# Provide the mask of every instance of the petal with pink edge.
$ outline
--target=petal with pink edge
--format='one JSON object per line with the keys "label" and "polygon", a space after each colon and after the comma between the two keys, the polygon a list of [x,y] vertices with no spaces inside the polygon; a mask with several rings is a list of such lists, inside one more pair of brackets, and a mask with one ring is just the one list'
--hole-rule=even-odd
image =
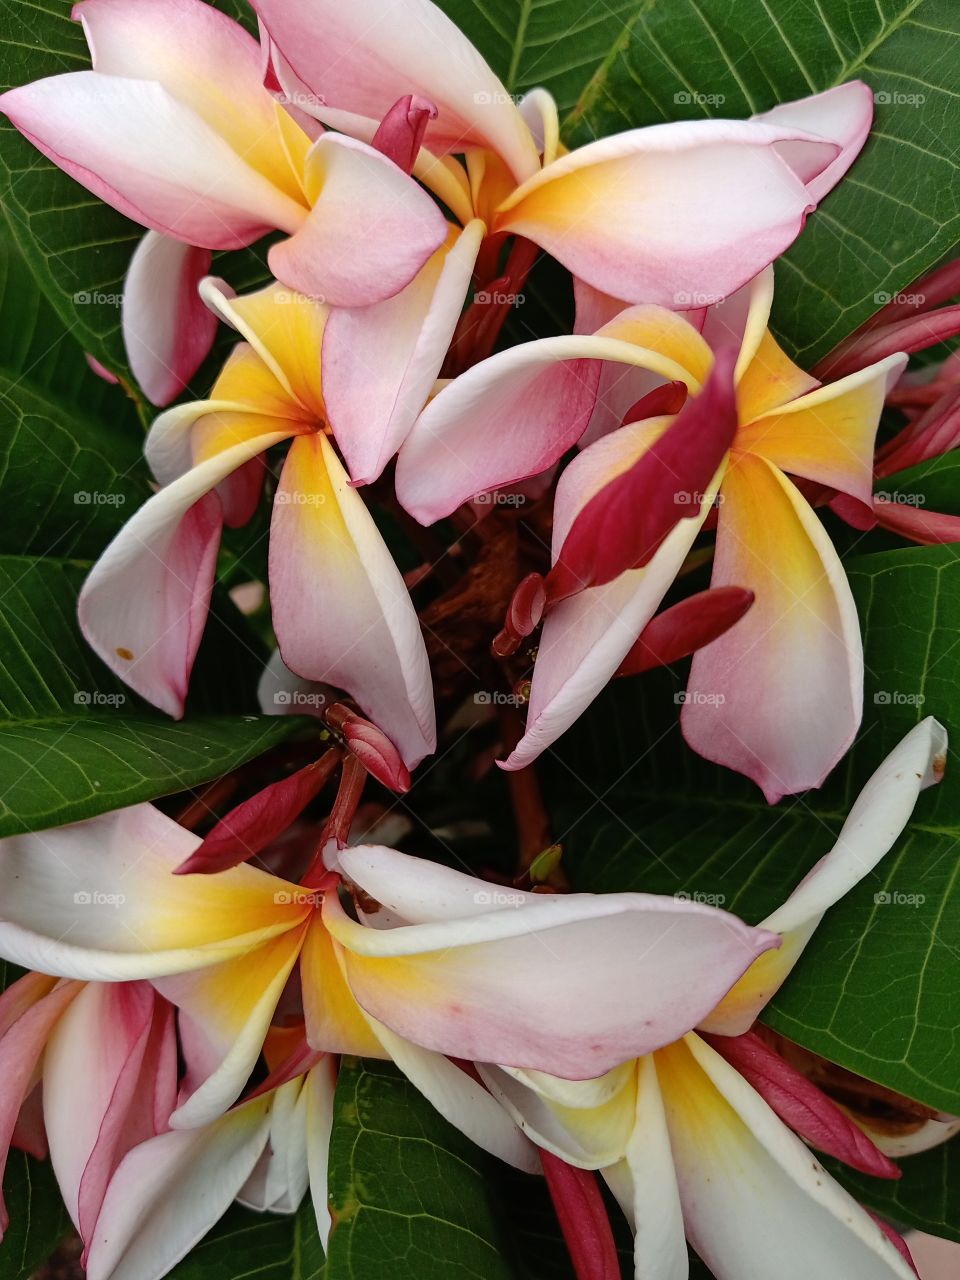
{"label": "petal with pink edge", "polygon": [[439,114],[426,125],[425,145],[435,152],[462,152],[478,148],[492,150],[505,160],[519,181],[536,171],[539,162],[534,141],[512,99],[483,58],[453,22],[430,0],[410,0],[401,9],[387,0],[363,0],[347,5],[308,0],[293,5],[289,0],[256,0],[255,9],[296,76],[319,97],[310,111],[334,127],[352,133],[350,115],[378,122],[398,99],[411,92],[436,104]]}
{"label": "petal with pink edge", "polygon": [[524,183],[499,206],[493,228],[530,238],[595,289],[636,302],[650,302],[673,308],[687,307],[702,294],[705,280],[715,296],[728,295],[758,273],[793,242],[814,202],[803,180],[779,152],[779,144],[803,141],[805,172],[809,153],[816,153],[818,166],[825,169],[836,157],[839,147],[789,127],[720,120],[662,124],[614,135],[569,152]]}
{"label": "petal with pink edge", "polygon": [[[754,121],[800,129],[839,144],[841,151],[825,169],[820,169],[820,158],[811,152],[812,167],[806,179],[811,200],[817,203],[839,182],[857,157],[869,133],[873,116],[874,99],[872,89],[862,81],[850,81],[819,94],[779,105],[753,117]],[[795,159],[798,166],[801,158],[798,152]]]}
{"label": "petal with pink edge", "polygon": [[137,1146],[124,1158],[110,1184],[88,1253],[87,1280],[160,1280],[191,1249],[224,1214],[252,1172],[269,1137],[272,1098],[268,1096],[253,1100],[200,1129],[170,1131]]}
{"label": "petal with pink edge", "polygon": [[364,306],[393,296],[406,286],[447,237],[447,223],[440,209],[409,175],[371,146],[341,135],[329,133],[320,137],[311,150],[306,165],[306,185],[313,207],[298,231],[289,239],[273,246],[267,254],[270,268],[280,281],[304,294],[336,306]]}
{"label": "petal with pink edge", "polygon": [[148,231],[132,257],[124,285],[122,316],[124,343],[132,372],[152,404],[165,406],[183,390],[210,349],[216,329],[216,319],[203,304],[196,290],[200,280],[210,269],[211,251],[194,247],[154,231]]}
{"label": "petal with pink edge", "polygon": [[117,981],[184,972],[230,958],[301,924],[313,908],[293,900],[291,885],[246,864],[210,877],[177,877],[171,872],[198,847],[199,839],[149,805],[140,805],[53,830],[10,837],[0,842],[0,952],[16,963],[45,972],[97,981]]}
{"label": "petal with pink edge", "polygon": [[304,221],[308,211],[247,163],[207,122],[156,82],[83,71],[52,77],[7,92],[0,99],[0,110],[47,157],[100,198],[140,224],[188,243],[211,249],[241,248],[275,227],[294,234]]}
{"label": "petal with pink edge", "polygon": [[747,1031],[791,971],[826,910],[853,888],[888,853],[908,822],[920,791],[938,782],[944,773],[947,743],[946,730],[930,716],[913,728],[875,771],[856,800],[832,850],[820,860],[785,903],[764,921],[762,926],[781,933],[784,943],[778,952],[763,956],[753,965],[703,1023],[702,1029],[724,1035],[739,1035]]}
{"label": "petal with pink edge", "polygon": [[663,1098],[687,1237],[717,1280],[767,1280],[771,1274],[790,1280],[833,1273],[847,1280],[916,1280],[914,1273],[865,1210],[832,1180],[803,1143],[779,1119],[738,1073],[698,1037],[693,1035],[657,1054],[656,1067]]}
{"label": "petal with pink edge", "polygon": [[149,499],[115,537],[87,577],[78,601],[79,624],[86,640],[113,671],[141,696],[176,718],[182,717],[190,674],[206,621],[222,524],[220,500],[209,491],[239,467],[290,433],[276,430],[234,446],[195,467]]}
{"label": "petal with pink edge", "polygon": [[275,629],[285,664],[306,679],[327,682],[351,692],[363,710],[397,745],[409,769],[434,750],[436,742],[431,676],[419,622],[403,580],[373,520],[324,434],[295,439],[285,461],[274,503],[269,556],[270,585]]}
{"label": "petal with pink edge", "polygon": [[[389,910],[409,919],[418,895],[433,917],[424,923],[376,930],[350,920],[335,895],[324,896],[323,920],[342,948],[347,981],[363,1009],[396,1033],[436,1052],[475,1061],[495,1061],[577,1079],[599,1075],[613,1066],[675,1038],[682,1027],[693,1025],[711,1002],[708,992],[723,992],[774,939],[717,910],[645,894],[549,895],[510,893],[507,905],[484,882],[385,848],[362,846],[341,851],[341,865],[350,879]],[[636,996],[626,1011],[619,993],[626,987]],[[579,1011],[574,1024],[564,1012],[573,1007]],[[435,918],[444,905],[447,918]]]}
{"label": "petal with pink edge", "polygon": [[451,227],[446,244],[433,255],[406,288],[392,298],[366,307],[335,309],[327,323],[323,344],[323,390],[329,420],[355,485],[372,483],[403,443],[431,393],[460,316],[484,227],[478,220],[472,220],[463,232]]}
{"label": "petal with pink edge", "polygon": [[680,723],[687,743],[706,758],[748,775],[760,786],[769,802],[821,784],[852,741],[862,716],[863,662],[859,625],[847,578],[830,539],[798,489],[776,468],[761,457],[738,453],[731,461],[723,481],[712,586],[736,585],[754,592],[754,604],[741,621],[694,656]]}

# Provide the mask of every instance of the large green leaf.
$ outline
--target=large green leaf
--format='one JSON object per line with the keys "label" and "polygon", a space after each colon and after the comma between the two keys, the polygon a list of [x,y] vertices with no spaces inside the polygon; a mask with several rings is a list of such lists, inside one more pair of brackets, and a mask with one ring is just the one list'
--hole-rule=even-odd
{"label": "large green leaf", "polygon": [[[597,705],[555,757],[566,802],[555,835],[565,842],[576,887],[605,891],[636,889],[701,896],[755,922],[779,904],[830,845],[860,786],[907,730],[925,714],[936,714],[949,728],[960,725],[957,640],[960,623],[960,558],[952,546],[887,552],[850,561],[848,569],[865,631],[867,679],[864,725],[858,741],[824,788],[769,808],[751,784],[696,758],[680,741],[672,692],[682,686],[675,671],[641,678],[632,691],[621,681]],[[906,833],[873,873],[827,914],[797,968],[764,1015],[783,1034],[842,1065],[937,1108],[960,1112],[960,1043],[951,1031],[960,1017],[960,890],[956,849],[960,831],[960,777],[949,765],[944,783],[921,796]]]}
{"label": "large green leaf", "polygon": [[960,12],[954,0],[820,0],[815,4],[772,5],[766,0],[675,0],[637,4],[613,51],[596,76],[567,127],[570,138],[579,142],[635,126],[708,115],[740,117],[860,77],[874,89],[877,103],[873,135],[852,171],[813,217],[780,268],[774,318],[780,334],[805,363],[817,358],[877,309],[884,295],[896,294],[953,248],[960,237],[960,207],[956,198],[957,149],[960,144]]}
{"label": "large green leaf", "polygon": [[4,1280],[27,1280],[38,1266],[48,1258],[70,1229],[70,1221],[65,1209],[49,1162],[36,1160],[17,1150],[10,1152],[3,1180],[3,1190],[10,1221],[0,1249],[0,1273]]}
{"label": "large green leaf", "polygon": [[857,1172],[832,1160],[823,1160],[826,1166],[857,1199],[897,1225],[960,1241],[960,1219],[957,1214],[960,1203],[960,1138],[955,1138],[943,1145],[899,1161],[903,1176],[898,1180],[880,1180]]}
{"label": "large green leaf", "polygon": [[[202,716],[176,723],[147,708],[100,663],[80,637],[75,618],[75,601],[86,567],[55,560],[0,556],[0,835],[57,825],[126,805],[181,791],[227,772],[281,742],[302,727],[297,718],[238,715]],[[247,648],[252,641],[246,636],[238,640],[248,691],[262,655]],[[219,651],[214,664],[231,684],[239,668]],[[245,696],[242,688],[234,690],[234,706]]]}
{"label": "large green leaf", "polygon": [[324,1275],[324,1257],[311,1200],[308,1195],[295,1215],[287,1216],[254,1213],[239,1206],[232,1207],[221,1221],[187,1257],[169,1273],[169,1280],[320,1280]]}
{"label": "large green leaf", "polygon": [[390,1064],[344,1058],[337,1086],[329,1171],[331,1210],[335,1221],[328,1245],[327,1280],[456,1280],[512,1280],[514,1273],[504,1256],[501,1230],[486,1177],[484,1155],[444,1120]]}

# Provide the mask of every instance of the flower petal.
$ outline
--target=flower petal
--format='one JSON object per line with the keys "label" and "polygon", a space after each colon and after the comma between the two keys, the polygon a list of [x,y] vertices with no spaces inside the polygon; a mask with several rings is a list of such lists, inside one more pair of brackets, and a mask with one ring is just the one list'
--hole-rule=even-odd
{"label": "flower petal", "polygon": [[175,718],[182,716],[191,669],[201,640],[209,604],[222,523],[220,501],[209,491],[238,467],[290,434],[276,429],[228,449],[197,466],[149,499],[115,537],[86,579],[78,601],[78,615],[83,636],[105,663],[139,694]]}
{"label": "flower petal", "polygon": [[834,161],[819,172],[819,158],[813,153],[813,170],[806,178],[811,199],[818,203],[844,175],[857,157],[869,133],[873,116],[873,92],[870,86],[861,81],[850,81],[819,94],[779,105],[752,118],[756,121],[797,128],[839,144],[841,149]]}
{"label": "flower petal", "polygon": [[323,391],[329,419],[355,485],[372,483],[406,438],[432,390],[457,323],[483,233],[483,224],[473,219],[462,232],[452,227],[446,242],[419,271],[411,283],[392,298],[366,307],[335,309],[328,321],[323,342]]}
{"label": "flower petal", "polygon": [[805,155],[815,151],[821,168],[827,168],[840,148],[791,127],[721,120],[661,124],[604,138],[568,153],[519,186],[499,207],[493,229],[529,237],[591,286],[614,296],[676,308],[702,292],[706,280],[716,296],[728,295],[754,276],[793,242],[815,200],[780,149],[783,143],[803,141]]}
{"label": "flower petal", "polygon": [[875,771],[856,800],[832,850],[822,858],[786,902],[763,922],[763,926],[781,933],[784,942],[780,950],[760,958],[735,985],[714,1012],[701,1024],[704,1030],[725,1035],[739,1035],[747,1031],[791,971],[826,910],[869,874],[895,843],[909,819],[920,791],[941,780],[947,744],[946,730],[930,716],[914,727]]}
{"label": "flower petal", "polygon": [[341,952],[321,923],[316,921],[307,933],[300,967],[307,1040],[310,1046],[321,1052],[381,1058],[387,1055],[376,1033],[347,984]]}
{"label": "flower petal", "polygon": [[193,245],[221,249],[243,247],[275,227],[294,233],[306,218],[306,209],[256,171],[199,115],[156,82],[84,71],[47,78],[7,92],[0,99],[0,111],[45,155],[94,194],[142,225]]}
{"label": "flower petal", "polygon": [[706,758],[750,776],[773,804],[783,795],[819,786],[851,743],[862,716],[863,660],[858,620],[846,575],[828,536],[804,498],[775,466],[751,454],[736,454],[723,480],[712,586],[736,585],[754,592],[755,602],[740,623],[694,655],[681,721],[687,743]]}
{"label": "flower petal", "polygon": [[257,1165],[238,1194],[238,1202],[258,1212],[296,1213],[309,1186],[310,1176],[308,1166],[308,1096],[305,1088],[306,1078],[301,1076],[276,1089],[273,1093],[269,1139]]}
{"label": "flower petal", "polygon": [[744,424],[738,433],[736,447],[763,458],[785,471],[838,489],[872,505],[873,461],[876,433],[887,392],[899,378],[907,362],[907,356],[898,354],[834,383],[817,388]]}
{"label": "flower petal", "polygon": [[411,769],[436,746],[431,676],[419,623],[404,582],[373,520],[323,434],[295,439],[286,459],[274,503],[269,559],[270,587],[277,638],[286,665],[306,679],[324,681],[345,689],[355,697],[362,709],[395,743]]}
{"label": "flower petal", "polygon": [[[350,920],[334,894],[324,896],[323,919],[342,948],[347,981],[364,1010],[399,1034],[428,1049],[473,1061],[495,1061],[576,1079],[599,1075],[618,1063],[675,1038],[683,1026],[694,1025],[710,1004],[709,991],[721,993],[773,939],[719,911],[666,898],[632,894],[555,896],[496,892],[480,880],[382,848],[362,846],[340,851],[343,873],[389,910],[408,918],[417,901],[429,903],[430,922],[386,929],[370,928]],[[619,993],[626,987],[636,996],[626,1011]],[[448,903],[466,901],[467,910],[451,916]],[[447,903],[447,918],[436,919],[436,912]],[[574,1024],[564,1012],[578,1009]]]}
{"label": "flower petal", "polygon": [[786,1280],[808,1280],[811,1276],[834,1273],[850,1280],[915,1280],[913,1273],[868,1214],[830,1178],[803,1143],[790,1132],[739,1074],[695,1034],[657,1054],[657,1072],[664,1100],[687,1237],[717,1280],[766,1280],[772,1273]]}
{"label": "flower petal", "polygon": [[[699,517],[683,520],[673,529],[649,563],[642,569],[630,570],[606,585],[587,589],[560,602],[547,616],[542,632],[531,688],[526,726],[523,737],[502,766],[509,771],[525,767],[558,738],[578,718],[617,671],[658,608],[678,572],[713,504],[717,477],[705,495]],[[595,449],[613,437],[605,437],[590,448]]]}
{"label": "flower petal", "polygon": [[122,313],[124,341],[131,369],[152,404],[165,405],[175,398],[186,386],[212,345],[217,323],[198,296],[197,287],[201,278],[210,270],[211,252],[149,230],[131,258],[124,286]]}
{"label": "flower petal", "polygon": [[354,115],[378,122],[396,100],[412,92],[437,105],[438,117],[427,124],[425,144],[435,152],[489,149],[503,157],[520,181],[538,168],[536,146],[512,99],[476,49],[442,10],[427,0],[411,0],[400,9],[388,0],[364,0],[347,6],[323,0],[256,0],[255,9],[299,79],[320,96],[312,110],[333,127],[350,129],[342,115]]}
{"label": "flower petal", "polygon": [[115,981],[187,971],[237,955],[300,924],[313,908],[292,901],[278,902],[277,892],[289,888],[285,882],[245,864],[213,877],[180,878],[171,873],[199,844],[199,839],[149,805],[140,805],[53,830],[11,837],[0,841],[0,950],[9,960],[41,971],[92,980]]}
{"label": "flower petal", "polygon": [[88,1253],[87,1280],[161,1280],[193,1247],[224,1214],[254,1168],[269,1137],[272,1100],[269,1096],[252,1100],[204,1128],[168,1132],[139,1145],[126,1156],[111,1181]]}
{"label": "flower petal", "polygon": [[364,306],[393,296],[406,286],[447,237],[447,223],[440,209],[409,175],[371,146],[345,136],[327,133],[315,142],[307,160],[306,181],[313,208],[299,230],[289,239],[273,246],[267,255],[270,268],[280,281],[304,294],[336,306]]}

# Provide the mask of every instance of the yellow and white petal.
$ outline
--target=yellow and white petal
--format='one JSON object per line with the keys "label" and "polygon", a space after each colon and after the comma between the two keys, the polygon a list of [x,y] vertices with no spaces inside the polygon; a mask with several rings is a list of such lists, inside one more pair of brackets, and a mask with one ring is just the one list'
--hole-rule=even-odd
{"label": "yellow and white petal", "polygon": [[14,836],[0,842],[0,948],[7,959],[44,972],[91,980],[114,981],[182,972],[226,960],[301,924],[313,907],[292,902],[290,885],[254,867],[242,865],[214,876],[179,877],[171,874],[196,848],[201,840],[149,805],[140,805],[53,830]]}
{"label": "yellow and white petal", "polygon": [[371,1028],[369,1019],[356,1000],[345,979],[340,950],[318,918],[308,931],[301,958],[300,973],[307,1039],[312,1049],[331,1054],[350,1054],[362,1057],[382,1058],[387,1056],[377,1035]]}
{"label": "yellow and white petal", "polygon": [[760,457],[789,473],[836,488],[872,506],[873,460],[876,433],[887,392],[900,377],[908,356],[898,353],[834,383],[821,386],[748,422],[742,416],[736,447]]}
{"label": "yellow and white petal", "polygon": [[635,1118],[626,1155],[633,1200],[630,1216],[634,1232],[635,1273],[637,1277],[655,1277],[659,1280],[686,1280],[689,1268],[683,1213],[658,1068],[660,1054],[648,1055],[638,1062]]}
{"label": "yellow and white petal", "polygon": [[784,1280],[808,1280],[813,1275],[835,1275],[846,1280],[917,1280],[911,1268],[869,1214],[828,1175],[803,1142],[792,1133],[736,1071],[696,1035],[692,1035],[657,1054],[657,1073],[662,1091],[687,1237],[718,1280],[768,1280],[773,1273]]}
{"label": "yellow and white petal", "polygon": [[735,626],[694,655],[681,722],[687,743],[703,756],[752,777],[772,804],[782,796],[820,785],[852,741],[862,715],[863,663],[858,617],[846,576],[832,543],[807,501],[777,468],[758,456],[735,453],[723,479],[712,587],[735,585],[755,592],[753,607]]}
{"label": "yellow and white petal", "polygon": [[289,668],[306,679],[325,682],[347,690],[366,713],[392,740],[411,769],[436,747],[432,684],[421,628],[404,582],[374,521],[325,436],[318,434],[295,439],[286,459],[274,503],[269,556],[269,573],[274,625],[283,659]]}
{"label": "yellow and white petal", "polygon": [[269,1139],[256,1166],[236,1197],[240,1203],[258,1212],[296,1213],[309,1186],[308,1147],[309,1103],[305,1076],[299,1076],[276,1089],[272,1096]]}

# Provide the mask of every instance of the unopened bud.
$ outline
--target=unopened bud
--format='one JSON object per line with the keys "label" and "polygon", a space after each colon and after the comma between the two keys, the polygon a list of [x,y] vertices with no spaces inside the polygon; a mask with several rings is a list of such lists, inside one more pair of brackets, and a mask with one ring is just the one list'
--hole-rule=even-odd
{"label": "unopened bud", "polygon": [[332,728],[341,734],[348,748],[375,779],[390,789],[401,793],[409,790],[411,783],[410,774],[397,749],[387,735],[374,724],[343,704],[337,702],[326,711],[325,719]]}

